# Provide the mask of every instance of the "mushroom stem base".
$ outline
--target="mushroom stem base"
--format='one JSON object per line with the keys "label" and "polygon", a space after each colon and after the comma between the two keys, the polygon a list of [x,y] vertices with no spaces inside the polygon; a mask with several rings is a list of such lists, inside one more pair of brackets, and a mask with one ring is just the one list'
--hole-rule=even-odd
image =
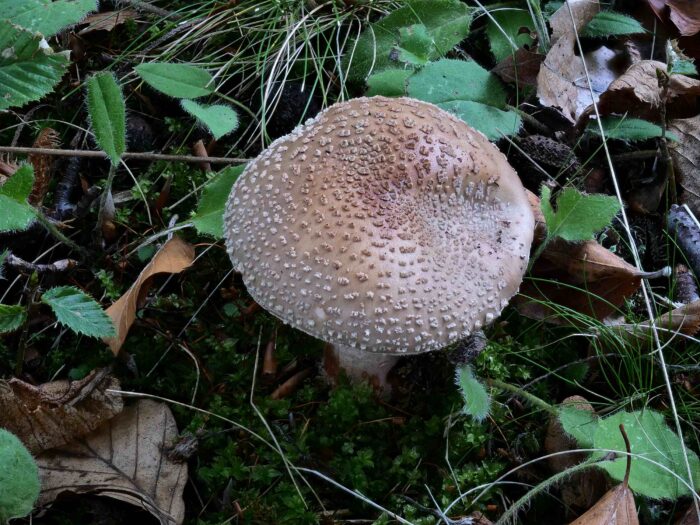
{"label": "mushroom stem base", "polygon": [[332,384],[337,384],[341,369],[351,381],[356,382],[367,380],[377,391],[390,394],[391,387],[387,382],[387,377],[389,372],[399,360],[400,356],[363,351],[351,347],[326,344],[324,349],[323,368],[327,376]]}

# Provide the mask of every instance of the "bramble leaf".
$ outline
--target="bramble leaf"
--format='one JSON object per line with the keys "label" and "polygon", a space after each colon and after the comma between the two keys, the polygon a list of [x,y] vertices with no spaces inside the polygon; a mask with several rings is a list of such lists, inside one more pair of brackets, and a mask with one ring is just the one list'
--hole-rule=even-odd
{"label": "bramble leaf", "polygon": [[55,53],[47,47],[41,34],[30,31],[17,26],[8,20],[0,20],[0,78],[0,110],[12,107],[18,107],[30,102],[38,100],[50,92],[63,76],[69,64],[69,55],[65,53]]}
{"label": "bramble leaf", "polygon": [[124,100],[121,91],[112,73],[98,73],[89,79],[87,83],[87,101],[91,124],[97,142],[101,149],[106,152],[113,165],[117,165],[126,148],[126,113]]}
{"label": "bramble leaf", "polygon": [[0,428],[0,478],[0,523],[7,523],[10,519],[23,517],[29,514],[32,510],[40,492],[40,484],[37,464],[32,456],[19,439],[13,434],[4,429]]}
{"label": "bramble leaf", "polygon": [[172,97],[192,99],[211,94],[214,90],[210,86],[213,78],[207,71],[197,67],[186,64],[159,62],[141,64],[135,68],[138,75],[148,84],[155,89]]}
{"label": "bramble leaf", "polygon": [[74,0],[70,1],[62,0],[0,0],[0,17],[10,20],[16,25],[34,32],[40,33],[46,37],[56,34],[63,28],[77,24],[90,12],[97,10],[97,0]]}
{"label": "bramble leaf", "polygon": [[42,296],[41,301],[50,306],[56,316],[58,321],[77,333],[93,337],[111,337],[115,335],[115,329],[111,319],[97,302],[79,289],[71,286],[62,286],[49,289]]}
{"label": "bramble leaf", "polygon": [[33,167],[29,164],[24,164],[0,187],[0,221],[0,232],[5,231],[24,230],[30,225],[36,215],[36,211],[27,201],[32,190],[34,178]]}
{"label": "bramble leaf", "polygon": [[13,331],[22,326],[26,320],[27,316],[25,308],[19,305],[10,305],[0,304],[0,333],[5,333]]}
{"label": "bramble leaf", "polygon": [[615,197],[600,194],[592,195],[586,195],[570,187],[563,189],[557,199],[557,211],[553,209],[550,202],[551,190],[543,185],[541,192],[541,209],[544,215],[547,228],[547,239],[558,237],[568,241],[585,241],[593,238],[594,234],[609,225],[612,219],[620,210],[620,205]]}

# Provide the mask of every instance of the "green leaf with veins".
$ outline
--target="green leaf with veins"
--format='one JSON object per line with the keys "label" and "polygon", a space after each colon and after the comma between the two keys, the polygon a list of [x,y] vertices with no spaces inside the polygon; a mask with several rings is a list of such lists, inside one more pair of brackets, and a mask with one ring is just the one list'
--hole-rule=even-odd
{"label": "green leaf with veins", "polygon": [[367,81],[368,89],[365,96],[375,96],[379,95],[391,97],[405,96],[406,92],[407,80],[415,71],[408,69],[388,69],[374,74],[369,77]]}
{"label": "green leaf with veins", "polygon": [[0,474],[0,523],[4,524],[14,518],[20,518],[30,514],[39,495],[41,486],[37,464],[31,454],[16,436],[4,429],[0,428]]}
{"label": "green leaf with veins", "polygon": [[23,164],[0,188],[0,222],[0,232],[7,231],[24,230],[29,226],[36,216],[36,211],[27,201],[32,189],[34,180],[33,167],[28,164]]}
{"label": "green leaf with veins", "polygon": [[506,111],[506,92],[498,78],[473,61],[443,59],[427,65],[408,79],[408,95],[414,98],[435,104],[443,109],[450,111],[470,125],[485,134],[491,141],[506,135],[517,133],[522,123],[519,115],[512,111]]}
{"label": "green leaf with veins", "polygon": [[191,221],[200,233],[219,238],[223,238],[223,217],[227,200],[233,184],[244,169],[245,165],[226,167],[219,172],[204,186],[197,210]]}
{"label": "green leaf with veins", "polygon": [[211,86],[213,79],[209,72],[200,68],[186,64],[162,62],[153,62],[139,65],[134,69],[142,79],[153,88],[172,97],[193,99],[208,95],[214,91]]}
{"label": "green leaf with veins", "polygon": [[102,72],[95,75],[87,81],[87,101],[91,125],[97,142],[101,149],[106,152],[113,165],[117,165],[126,148],[126,116],[125,103],[120,89],[114,77],[111,73]]}
{"label": "green leaf with veins", "polygon": [[0,20],[0,110],[15,107],[19,107],[29,102],[38,100],[50,92],[63,76],[70,62],[68,53],[53,53],[51,49],[45,47],[45,42],[42,35],[19,27],[7,20]]}
{"label": "green leaf with veins", "polygon": [[50,289],[42,294],[41,301],[51,307],[59,322],[77,333],[89,336],[102,338],[115,336],[115,329],[111,319],[94,299],[77,288],[70,286],[62,286]]}
{"label": "green leaf with veins", "polygon": [[[625,473],[627,456],[625,444],[618,425],[623,424],[630,443],[632,458],[629,486],[635,493],[654,499],[669,499],[674,500],[682,496],[690,495],[691,491],[677,477],[687,481],[688,474],[683,455],[684,445],[678,435],[669,428],[660,413],[648,409],[643,411],[627,412],[619,412],[600,420],[593,435],[593,447],[597,448],[622,452],[615,459],[598,463],[599,467],[605,470],[616,480],[622,481]],[[700,461],[696,453],[689,449],[685,449],[694,478],[695,489],[700,488]],[[606,457],[608,451],[596,452],[594,457]]]}
{"label": "green leaf with veins", "polygon": [[435,46],[432,38],[423,24],[418,24],[407,27],[400,28],[400,43],[397,48],[398,52],[398,60],[412,65],[416,65],[420,66],[424,65],[429,61],[429,57],[434,53]]}
{"label": "green leaf with veins", "polygon": [[559,420],[565,432],[575,438],[579,446],[585,448],[593,448],[593,436],[597,427],[598,419],[596,415],[592,412],[578,408],[574,405],[568,404],[564,404],[558,407]]}
{"label": "green leaf with veins", "polygon": [[0,0],[0,17],[10,20],[15,24],[31,31],[40,33],[46,37],[50,37],[66,27],[74,25],[81,21],[88,13],[97,9],[97,0],[91,0],[4,0]]}
{"label": "green leaf with veins", "polygon": [[0,333],[4,333],[14,331],[23,325],[27,317],[26,309],[22,306],[18,305],[10,305],[0,304]]}
{"label": "green leaf with veins", "polygon": [[639,21],[627,15],[612,11],[601,11],[586,25],[580,36],[589,37],[606,37],[646,33],[646,31]]}
{"label": "green leaf with veins", "polygon": [[543,185],[541,192],[541,209],[545,218],[547,229],[547,240],[558,237],[568,241],[585,241],[593,238],[594,234],[609,225],[612,219],[620,210],[620,205],[615,197],[600,194],[586,195],[571,187],[567,187],[559,193],[557,200],[557,211],[553,209],[550,202],[551,190]]}
{"label": "green leaf with veins", "polygon": [[486,29],[486,33],[490,44],[491,50],[498,63],[515,52],[511,42],[519,48],[525,45],[531,45],[536,41],[531,35],[535,30],[535,26],[529,12],[521,9],[505,9],[492,12],[493,20],[489,19]]}
{"label": "green leaf with veins", "polygon": [[[659,126],[651,122],[640,119],[621,117],[602,117],[601,121],[603,126],[606,138],[631,141],[643,141],[648,139],[661,137],[663,134],[663,129]],[[588,124],[586,129],[600,137],[600,130],[597,122],[591,120]],[[671,140],[678,141],[678,136],[671,132],[667,132],[666,137]]]}

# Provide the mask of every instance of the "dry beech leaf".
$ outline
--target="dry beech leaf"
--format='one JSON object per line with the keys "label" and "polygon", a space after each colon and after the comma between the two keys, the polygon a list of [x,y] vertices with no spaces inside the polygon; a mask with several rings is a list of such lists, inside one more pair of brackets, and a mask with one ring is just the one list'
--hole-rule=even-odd
{"label": "dry beech leaf", "polygon": [[[630,66],[627,71],[609,85],[607,89],[600,97],[598,105],[599,112],[604,115],[615,113],[620,114],[627,113],[631,116],[653,120],[659,119],[662,100],[662,92],[657,75],[657,70],[666,71],[667,67],[663,62],[648,60],[643,60]],[[680,74],[674,74],[669,77],[667,106],[670,114],[674,115],[694,114],[696,107],[696,100],[700,93],[700,81]]]}
{"label": "dry beech leaf", "polygon": [[119,389],[120,385],[117,379],[107,374],[105,369],[93,371],[81,381],[55,381],[38,386],[34,386],[17,379],[6,381],[0,381],[0,427],[7,429],[19,437],[31,452],[36,453],[63,445],[91,432],[120,412],[124,408],[121,396],[106,392],[107,389]]}
{"label": "dry beech leaf", "polygon": [[164,525],[178,525],[184,521],[184,503],[182,495],[188,476],[187,462],[175,462],[167,457],[165,449],[176,441],[178,433],[172,413],[166,404],[148,400],[140,400],[135,404],[127,407],[117,416],[91,434],[60,448],[43,453],[36,458],[39,465],[42,489],[37,505],[44,506],[50,504],[62,493],[82,494],[87,493],[109,497],[143,507],[157,518]]}
{"label": "dry beech leaf", "polygon": [[111,31],[117,26],[125,23],[129,20],[133,20],[137,19],[139,15],[137,11],[133,9],[126,9],[118,11],[112,11],[92,14],[86,17],[80,24],[88,26],[78,32],[79,35],[83,35],[97,31]]}
{"label": "dry beech leaf", "polygon": [[496,74],[505,82],[519,85],[534,86],[537,84],[537,79],[541,65],[545,58],[544,55],[523,48],[519,48],[514,54],[509,55],[501,61],[492,69],[492,73]]}
{"label": "dry beech leaf", "polygon": [[[530,273],[535,279],[526,278],[514,300],[516,307],[521,314],[531,318],[561,324],[571,322],[545,304],[550,302],[602,320],[614,312],[625,300],[639,289],[642,277],[648,275],[634,267],[593,240],[580,243],[571,243],[556,238],[546,248],[534,265]],[[540,208],[540,199],[534,193],[527,191],[528,200],[535,216],[535,232],[533,244],[533,251],[546,236],[546,224]]]}
{"label": "dry beech leaf", "polygon": [[682,36],[691,36],[700,32],[700,2],[697,0],[648,0],[651,7],[660,18],[664,18],[665,10],[666,5],[670,8],[670,19],[678,29]]}
{"label": "dry beech leaf", "polygon": [[136,312],[146,295],[153,277],[158,274],[165,273],[180,273],[194,262],[194,247],[178,237],[174,237],[163,245],[144,269],[129,290],[106,310],[107,314],[111,317],[116,329],[117,335],[112,338],[105,338],[104,340],[115,355],[118,354],[136,317]]}
{"label": "dry beech leaf", "polygon": [[683,516],[675,525],[698,525],[700,522],[696,508],[694,503],[691,503],[689,508]]}
{"label": "dry beech leaf", "polygon": [[[664,313],[655,319],[655,324],[657,328],[660,339],[664,341],[674,337],[679,333],[690,336],[696,335],[700,329],[700,301],[696,301],[679,307],[669,312]],[[614,325],[609,328],[628,340],[633,341],[652,341],[652,335],[650,322],[646,322],[630,325]]]}
{"label": "dry beech leaf", "polygon": [[[586,78],[586,72],[580,56],[576,55],[576,36],[599,11],[600,7],[597,0],[569,0],[551,16],[550,23],[553,29],[552,38],[552,46],[541,67],[537,79],[537,92],[543,106],[558,108],[572,123],[593,102]],[[572,22],[571,13],[573,13],[574,26]],[[591,77],[595,76],[595,72],[591,72]]]}
{"label": "dry beech leaf", "polygon": [[670,153],[675,165],[676,175],[684,191],[682,198],[684,203],[688,205],[693,213],[700,218],[700,115],[691,118],[685,119],[677,119],[670,122],[668,130],[678,135],[679,141],[670,145]]}
{"label": "dry beech leaf", "polygon": [[631,491],[625,483],[621,483],[609,491],[591,508],[587,512],[571,523],[571,525],[639,525],[634,499]]}

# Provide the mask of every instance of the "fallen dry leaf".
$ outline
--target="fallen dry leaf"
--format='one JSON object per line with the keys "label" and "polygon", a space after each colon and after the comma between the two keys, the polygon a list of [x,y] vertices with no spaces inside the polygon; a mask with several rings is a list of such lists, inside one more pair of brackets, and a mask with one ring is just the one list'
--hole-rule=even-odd
{"label": "fallen dry leaf", "polygon": [[700,217],[700,115],[691,118],[674,120],[669,123],[669,130],[677,135],[679,141],[669,144],[670,153],[674,163],[676,177],[684,191],[681,201],[687,204],[696,217]]}
{"label": "fallen dry leaf", "polygon": [[109,307],[106,311],[114,323],[117,335],[112,338],[105,338],[104,340],[115,355],[118,354],[136,317],[136,312],[146,295],[153,277],[158,274],[165,273],[180,273],[194,262],[194,247],[178,237],[174,237],[163,245],[146,267],[142,271],[137,279],[125,294]]}
{"label": "fallen dry leaf", "polygon": [[35,386],[14,378],[7,381],[0,381],[0,427],[7,429],[19,437],[31,452],[36,453],[63,445],[91,432],[120,412],[124,408],[121,396],[106,392],[107,389],[118,389],[120,385],[117,379],[108,375],[104,369],[93,371],[81,381],[56,381]]}
{"label": "fallen dry leaf", "polygon": [[[645,274],[593,240],[580,243],[572,243],[559,239],[551,241],[535,263],[530,273],[530,277],[525,279],[513,303],[521,314],[531,318],[561,324],[571,322],[550,306],[548,302],[603,320],[624,303],[625,299],[637,291]],[[535,233],[533,243],[533,252],[546,236],[546,224],[540,208],[540,198],[526,189],[529,202],[535,217]]]}
{"label": "fallen dry leaf", "polygon": [[533,86],[537,85],[537,79],[541,65],[546,56],[523,48],[519,48],[514,54],[509,55],[495,66],[491,71],[500,77],[504,82],[513,83],[520,85]]}
{"label": "fallen dry leaf", "polygon": [[667,6],[670,10],[670,19],[678,29],[681,35],[686,36],[690,36],[694,35],[700,31],[700,3],[696,0],[649,0],[649,4],[658,16],[663,19]]}
{"label": "fallen dry leaf", "polygon": [[700,519],[697,512],[695,504],[691,502],[691,504],[687,511],[683,516],[675,525],[697,525],[700,523]]}
{"label": "fallen dry leaf", "polygon": [[95,13],[86,17],[79,25],[88,25],[77,33],[83,35],[97,31],[111,31],[117,26],[125,23],[129,20],[137,19],[139,15],[137,11],[133,9],[125,9],[118,11],[112,11],[99,13]]}
{"label": "fallen dry leaf", "polygon": [[[581,57],[576,54],[576,36],[599,11],[600,7],[597,0],[570,0],[555,12],[550,21],[553,30],[552,37],[552,45],[540,69],[537,79],[537,92],[543,106],[559,108],[566,118],[574,122],[583,111],[594,102],[587,81],[586,70]],[[604,66],[602,71],[589,70],[591,80],[600,77],[604,71]],[[572,13],[575,24],[572,24]]]}
{"label": "fallen dry leaf", "polygon": [[172,413],[166,404],[148,400],[140,400],[136,404],[124,408],[123,412],[91,434],[60,448],[43,453],[36,458],[40,471],[42,490],[37,505],[42,506],[50,504],[63,492],[78,494],[87,493],[109,497],[141,506],[158,518],[162,525],[179,525],[184,520],[184,503],[182,495],[188,476],[187,462],[175,462],[166,457],[165,448],[176,442],[178,433]]}
{"label": "fallen dry leaf", "polygon": [[[47,155],[32,153],[27,156],[34,169],[34,180],[32,190],[28,199],[28,202],[33,205],[40,205],[43,201],[44,197],[48,190],[51,179],[54,157]],[[57,149],[61,143],[59,133],[51,128],[47,127],[40,131],[32,146],[34,148]]]}
{"label": "fallen dry leaf", "polygon": [[[667,67],[663,62],[648,60],[644,60],[633,64],[618,78],[610,84],[606,91],[599,97],[598,109],[602,115],[627,113],[631,116],[653,120],[658,120],[660,116],[660,110],[663,100],[663,92],[658,79],[657,70],[666,71]],[[672,115],[685,115],[688,111],[695,112],[697,98],[700,94],[700,81],[680,74],[674,74],[669,77],[667,107],[668,113]]]}
{"label": "fallen dry leaf", "polygon": [[587,512],[570,524],[572,525],[638,525],[639,523],[634,500],[631,490],[624,483],[615,487],[609,491],[591,508]]}

